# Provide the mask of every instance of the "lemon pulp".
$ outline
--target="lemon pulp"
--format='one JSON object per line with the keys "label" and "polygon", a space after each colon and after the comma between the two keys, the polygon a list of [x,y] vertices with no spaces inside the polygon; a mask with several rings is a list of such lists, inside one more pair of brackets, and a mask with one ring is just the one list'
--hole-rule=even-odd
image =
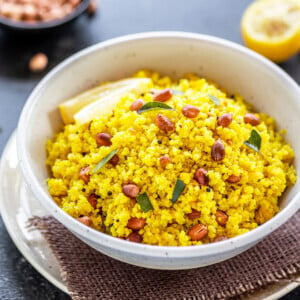
{"label": "lemon pulp", "polygon": [[257,0],[250,5],[246,10],[242,18],[241,25],[241,30],[244,41],[247,46],[257,52],[276,62],[281,62],[291,57],[299,51],[300,43],[300,0]]}
{"label": "lemon pulp", "polygon": [[134,78],[130,79],[127,79],[101,85],[88,90],[72,98],[65,101],[59,105],[60,114],[62,119],[65,124],[75,123],[74,122],[82,124],[91,120],[101,114],[111,111],[114,107],[114,106],[125,93],[133,91],[143,91],[150,82],[150,80],[146,78]]}

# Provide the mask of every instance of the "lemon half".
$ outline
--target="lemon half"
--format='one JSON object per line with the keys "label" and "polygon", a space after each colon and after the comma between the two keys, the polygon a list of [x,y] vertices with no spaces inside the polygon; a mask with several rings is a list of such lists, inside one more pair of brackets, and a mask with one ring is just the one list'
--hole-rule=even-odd
{"label": "lemon half", "polygon": [[108,83],[95,87],[84,92],[72,98],[67,100],[59,105],[59,108],[62,119],[65,124],[68,124],[76,122],[81,124],[89,121],[96,117],[100,114],[105,113],[112,110],[121,97],[128,92],[135,91],[141,91],[145,89],[150,83],[150,79],[146,78],[134,78],[130,79],[120,80],[112,83]]}
{"label": "lemon half", "polygon": [[255,51],[276,62],[281,62],[286,60],[298,52],[300,47],[300,0],[257,0],[247,8],[242,18],[241,25],[241,30],[244,41],[247,46]]}
{"label": "lemon half", "polygon": [[80,125],[88,122],[99,117],[109,113],[115,108],[117,104],[121,99],[124,96],[128,93],[135,93],[139,94],[144,92],[148,90],[151,84],[151,80],[147,78],[135,78],[133,81],[123,86],[118,87],[111,90],[105,94],[99,99],[90,103],[82,108],[73,116],[75,123]]}

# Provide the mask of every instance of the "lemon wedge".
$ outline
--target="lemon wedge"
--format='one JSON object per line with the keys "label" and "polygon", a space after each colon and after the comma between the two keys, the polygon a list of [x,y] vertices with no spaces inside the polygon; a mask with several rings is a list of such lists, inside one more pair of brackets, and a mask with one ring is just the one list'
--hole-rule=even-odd
{"label": "lemon wedge", "polygon": [[109,92],[102,94],[101,98],[88,104],[84,106],[77,112],[73,116],[75,123],[80,125],[88,122],[99,117],[109,113],[115,108],[117,104],[123,96],[130,92],[141,93],[147,91],[151,86],[151,80],[147,78],[135,78],[129,83],[123,86],[116,88],[110,90]]}
{"label": "lemon wedge", "polygon": [[281,62],[286,60],[298,52],[300,45],[300,0],[256,0],[246,10],[242,18],[241,25],[241,30],[244,41],[247,46],[255,51],[276,62]]}
{"label": "lemon wedge", "polygon": [[[63,121],[66,124],[75,123],[74,115],[84,108],[92,103],[102,100],[109,102],[110,97],[114,98],[118,95],[120,95],[132,90],[138,89],[139,87],[143,88],[150,83],[150,80],[145,78],[131,78],[117,81],[112,83],[108,83],[97,86],[91,89],[87,90],[80,94],[63,102],[59,106],[60,113]],[[79,115],[78,120],[81,120],[83,113]]]}

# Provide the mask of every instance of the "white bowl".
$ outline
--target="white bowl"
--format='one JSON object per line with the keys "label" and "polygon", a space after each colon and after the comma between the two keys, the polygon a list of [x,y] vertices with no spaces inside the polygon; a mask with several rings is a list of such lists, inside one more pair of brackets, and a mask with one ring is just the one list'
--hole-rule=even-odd
{"label": "white bowl", "polygon": [[17,146],[21,169],[24,177],[34,195],[49,212],[80,239],[92,247],[109,256],[125,262],[144,267],[162,269],[185,269],[199,267],[216,263],[234,256],[251,247],[285,222],[300,208],[299,193],[299,181],[285,193],[280,202],[281,211],[269,221],[248,233],[221,242],[197,246],[179,247],[154,246],[129,242],[99,232],[83,225],[61,210],[52,199],[48,192],[46,181],[48,174],[45,163],[46,157],[45,144],[59,128],[61,123],[57,107],[60,102],[92,86],[100,81],[114,80],[130,76],[139,69],[152,69],[176,77],[188,72],[195,72],[202,76],[213,80],[229,91],[239,93],[259,111],[268,113],[277,120],[278,127],[287,129],[286,139],[292,146],[296,154],[295,164],[298,174],[300,174],[300,162],[297,157],[300,152],[299,130],[300,126],[300,90],[295,82],[277,66],[259,55],[243,47],[228,41],[213,37],[197,34],[178,32],[151,32],[122,37],[100,43],[76,54],[62,63],[48,74],[39,84],[31,94],[21,114],[17,132]]}

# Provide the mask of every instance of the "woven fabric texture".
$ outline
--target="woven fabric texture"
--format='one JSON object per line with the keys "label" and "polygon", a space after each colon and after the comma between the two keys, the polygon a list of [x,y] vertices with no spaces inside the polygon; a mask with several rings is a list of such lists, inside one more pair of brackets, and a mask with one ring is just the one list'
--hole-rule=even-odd
{"label": "woven fabric texture", "polygon": [[300,211],[295,216],[264,240],[249,250],[227,261],[214,265],[202,268],[180,271],[163,271],[146,269],[129,265],[110,258],[89,247],[74,236],[62,225],[52,217],[35,217],[30,220],[31,225],[40,230],[50,246],[60,265],[63,279],[68,288],[72,299],[77,300],[118,299],[122,300],[147,299],[191,299],[195,300],[218,299],[232,299],[265,287],[270,284],[280,281],[285,281],[300,271]]}

